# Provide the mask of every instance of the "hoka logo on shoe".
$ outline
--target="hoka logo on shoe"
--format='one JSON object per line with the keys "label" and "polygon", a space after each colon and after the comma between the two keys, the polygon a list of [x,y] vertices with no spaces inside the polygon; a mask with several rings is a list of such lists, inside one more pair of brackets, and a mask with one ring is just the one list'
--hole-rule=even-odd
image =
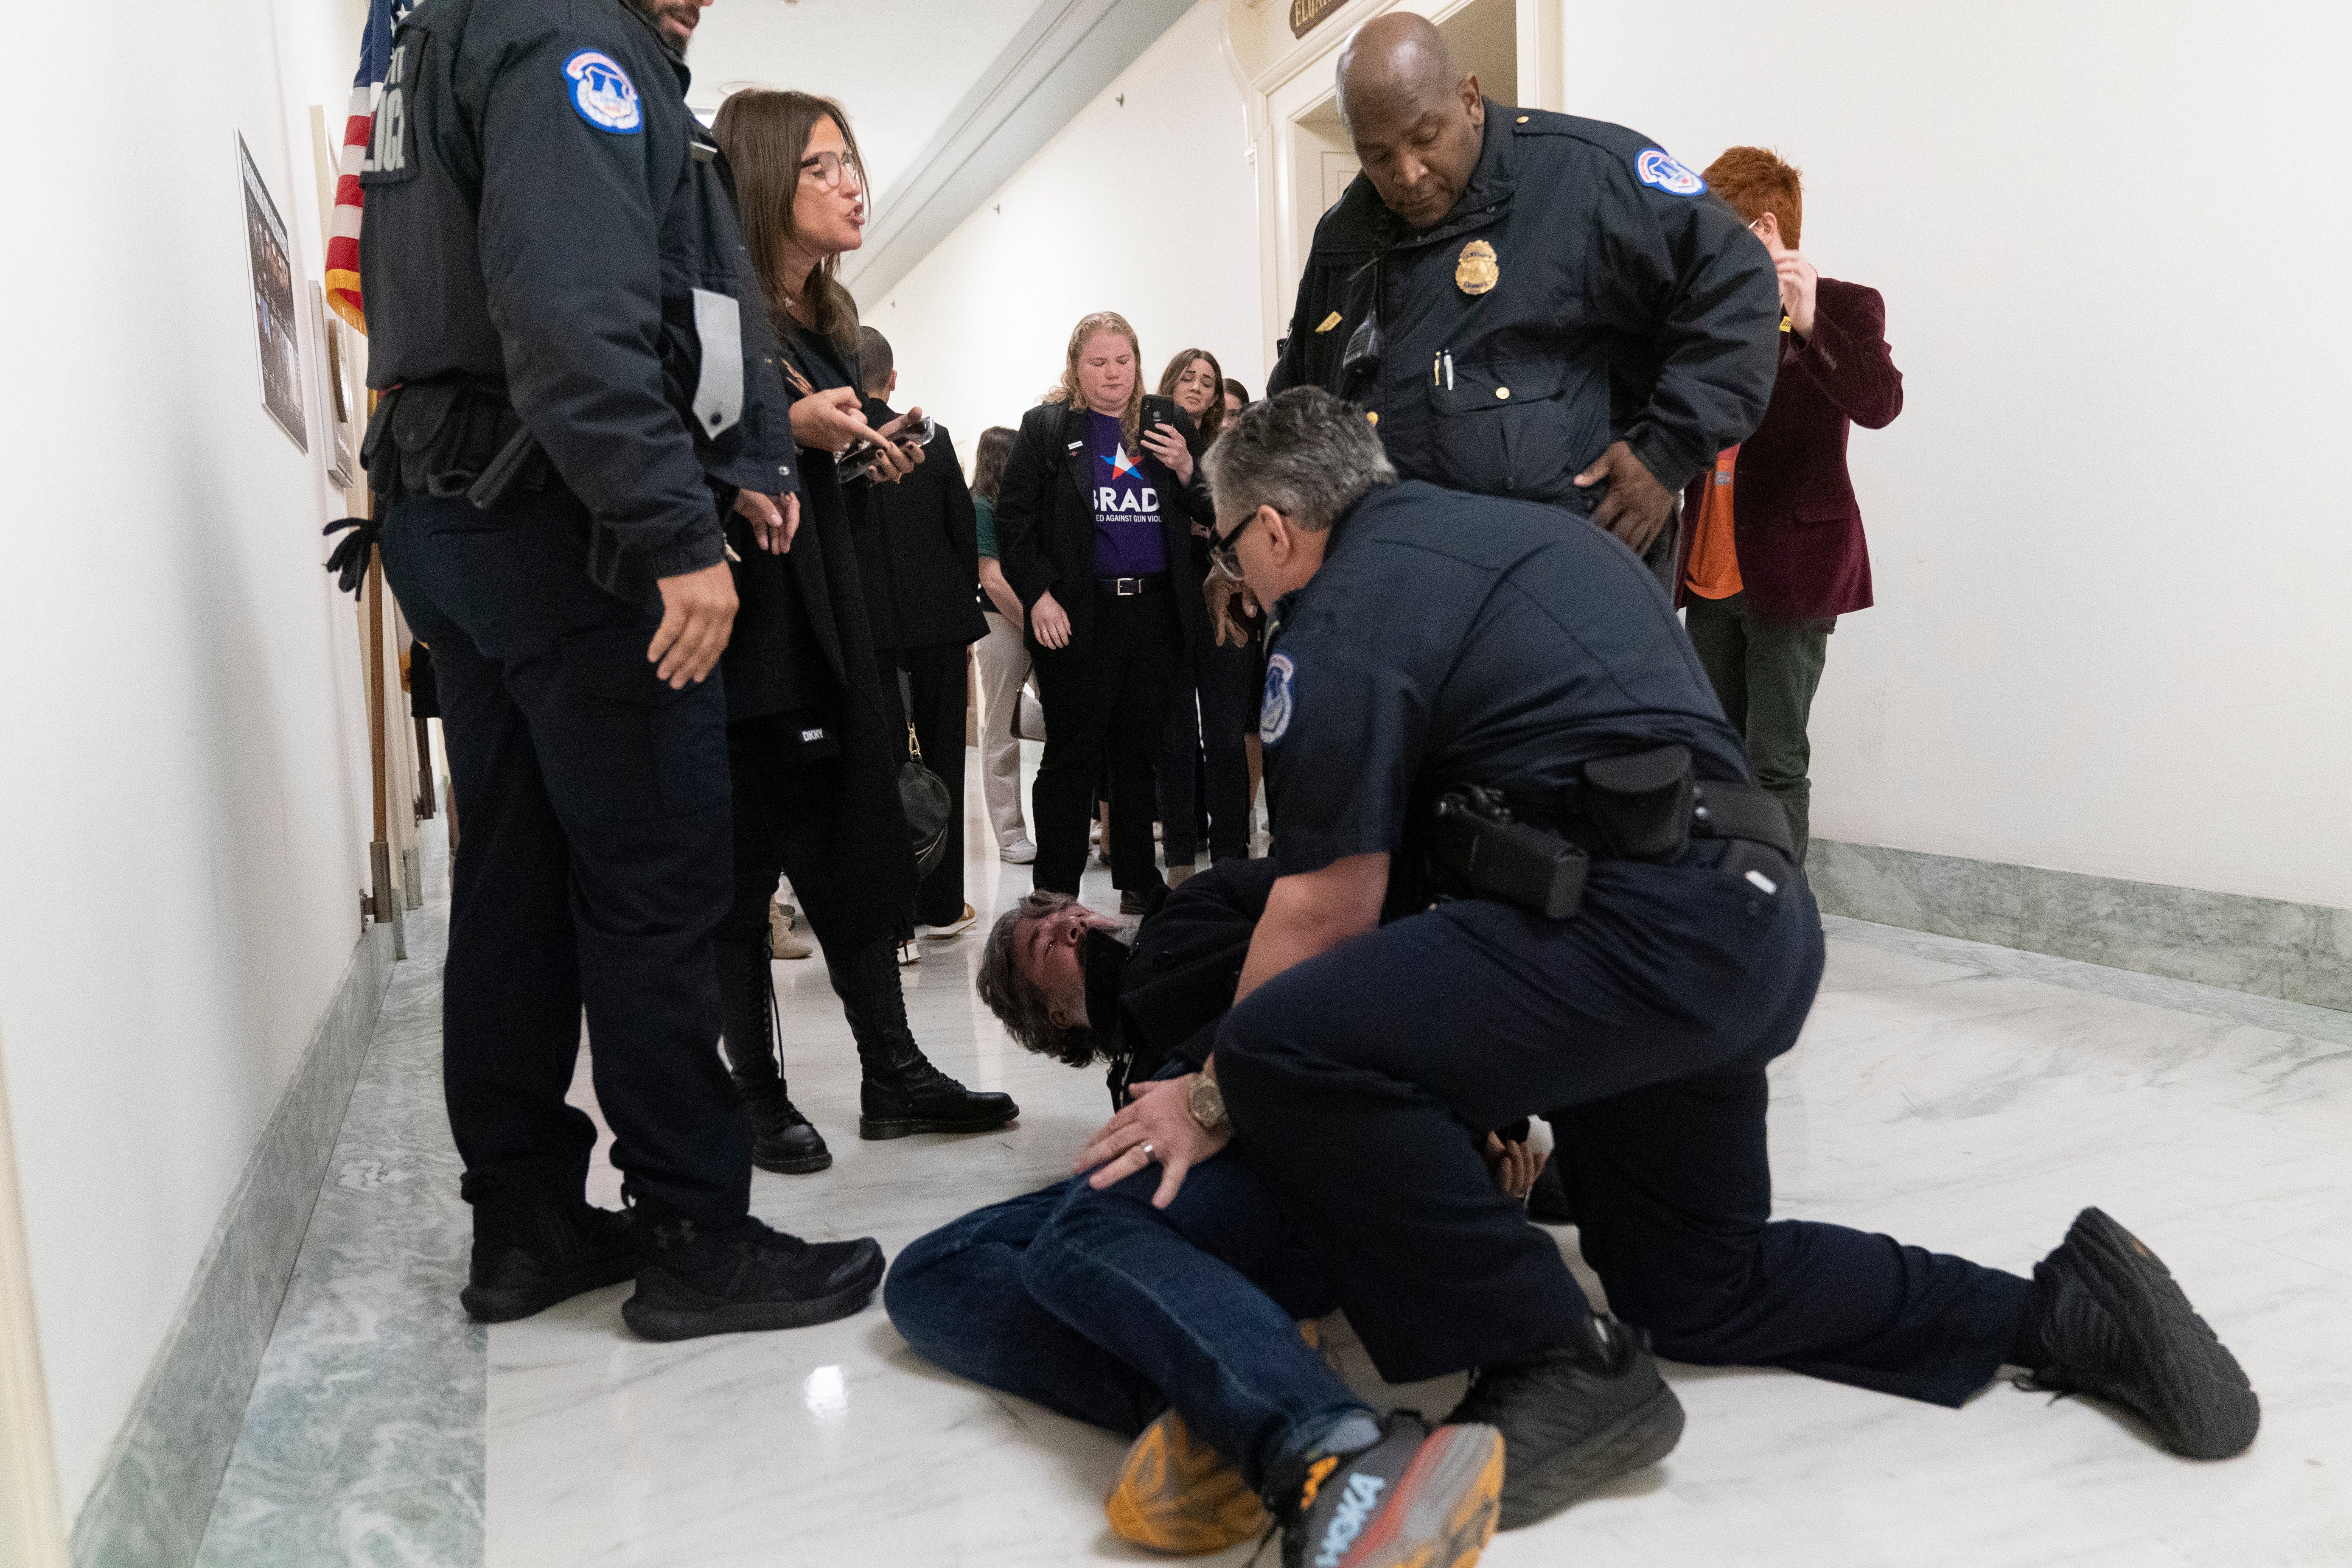
{"label": "hoka logo on shoe", "polygon": [[1360,1473],[1351,1477],[1323,1539],[1316,1563],[1318,1568],[1339,1568],[1346,1551],[1360,1532],[1377,1506],[1379,1497],[1387,1483],[1382,1479]]}

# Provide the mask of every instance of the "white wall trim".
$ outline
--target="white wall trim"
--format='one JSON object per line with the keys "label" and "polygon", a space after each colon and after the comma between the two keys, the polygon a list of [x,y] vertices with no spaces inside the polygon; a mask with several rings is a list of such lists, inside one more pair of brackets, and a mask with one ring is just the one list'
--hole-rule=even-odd
{"label": "white wall trim", "polygon": [[66,1542],[19,1195],[5,1078],[5,1050],[0,1050],[0,1568],[66,1568]]}
{"label": "white wall trim", "polygon": [[868,311],[965,219],[1045,147],[1071,120],[1190,9],[1194,0],[1046,0],[950,113],[905,175],[877,199],[864,246],[843,259],[842,280]]}

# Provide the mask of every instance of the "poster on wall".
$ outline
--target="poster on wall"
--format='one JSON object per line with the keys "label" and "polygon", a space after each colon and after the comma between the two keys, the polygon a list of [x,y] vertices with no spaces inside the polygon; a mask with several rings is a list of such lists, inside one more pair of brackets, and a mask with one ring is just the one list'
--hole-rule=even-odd
{"label": "poster on wall", "polygon": [[353,416],[358,402],[353,393],[352,354],[347,343],[348,325],[327,312],[322,286],[314,281],[308,286],[310,311],[314,338],[324,350],[323,413],[320,449],[330,484],[340,488],[351,488],[358,474],[355,455],[361,434]]}
{"label": "poster on wall", "polygon": [[300,450],[308,453],[292,250],[287,227],[266,187],[241,134],[236,137],[242,181],[263,406]]}

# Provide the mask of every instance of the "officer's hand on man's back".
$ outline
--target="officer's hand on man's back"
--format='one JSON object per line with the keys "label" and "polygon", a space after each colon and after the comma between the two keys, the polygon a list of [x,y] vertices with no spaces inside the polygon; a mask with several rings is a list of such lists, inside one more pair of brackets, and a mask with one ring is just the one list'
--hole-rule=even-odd
{"label": "officer's hand on man's back", "polygon": [[708,568],[658,580],[665,613],[648,649],[648,660],[656,664],[656,675],[676,690],[703,681],[717,664],[729,642],[739,604],[730,569],[724,561]]}
{"label": "officer's hand on man's back", "polygon": [[1645,552],[1662,529],[1671,511],[1675,497],[1654,477],[1624,441],[1612,444],[1596,462],[1573,480],[1580,488],[1605,481],[1608,489],[1592,515],[1592,522],[1615,535],[1638,554]]}

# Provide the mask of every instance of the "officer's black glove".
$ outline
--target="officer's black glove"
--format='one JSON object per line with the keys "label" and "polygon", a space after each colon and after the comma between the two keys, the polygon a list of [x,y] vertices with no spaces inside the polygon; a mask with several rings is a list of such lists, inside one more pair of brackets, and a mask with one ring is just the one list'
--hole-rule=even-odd
{"label": "officer's black glove", "polygon": [[327,570],[337,575],[341,590],[359,595],[373,553],[381,540],[381,527],[374,519],[346,517],[326,525],[321,533],[330,537],[344,529],[353,530],[349,537],[338,542],[324,565]]}

